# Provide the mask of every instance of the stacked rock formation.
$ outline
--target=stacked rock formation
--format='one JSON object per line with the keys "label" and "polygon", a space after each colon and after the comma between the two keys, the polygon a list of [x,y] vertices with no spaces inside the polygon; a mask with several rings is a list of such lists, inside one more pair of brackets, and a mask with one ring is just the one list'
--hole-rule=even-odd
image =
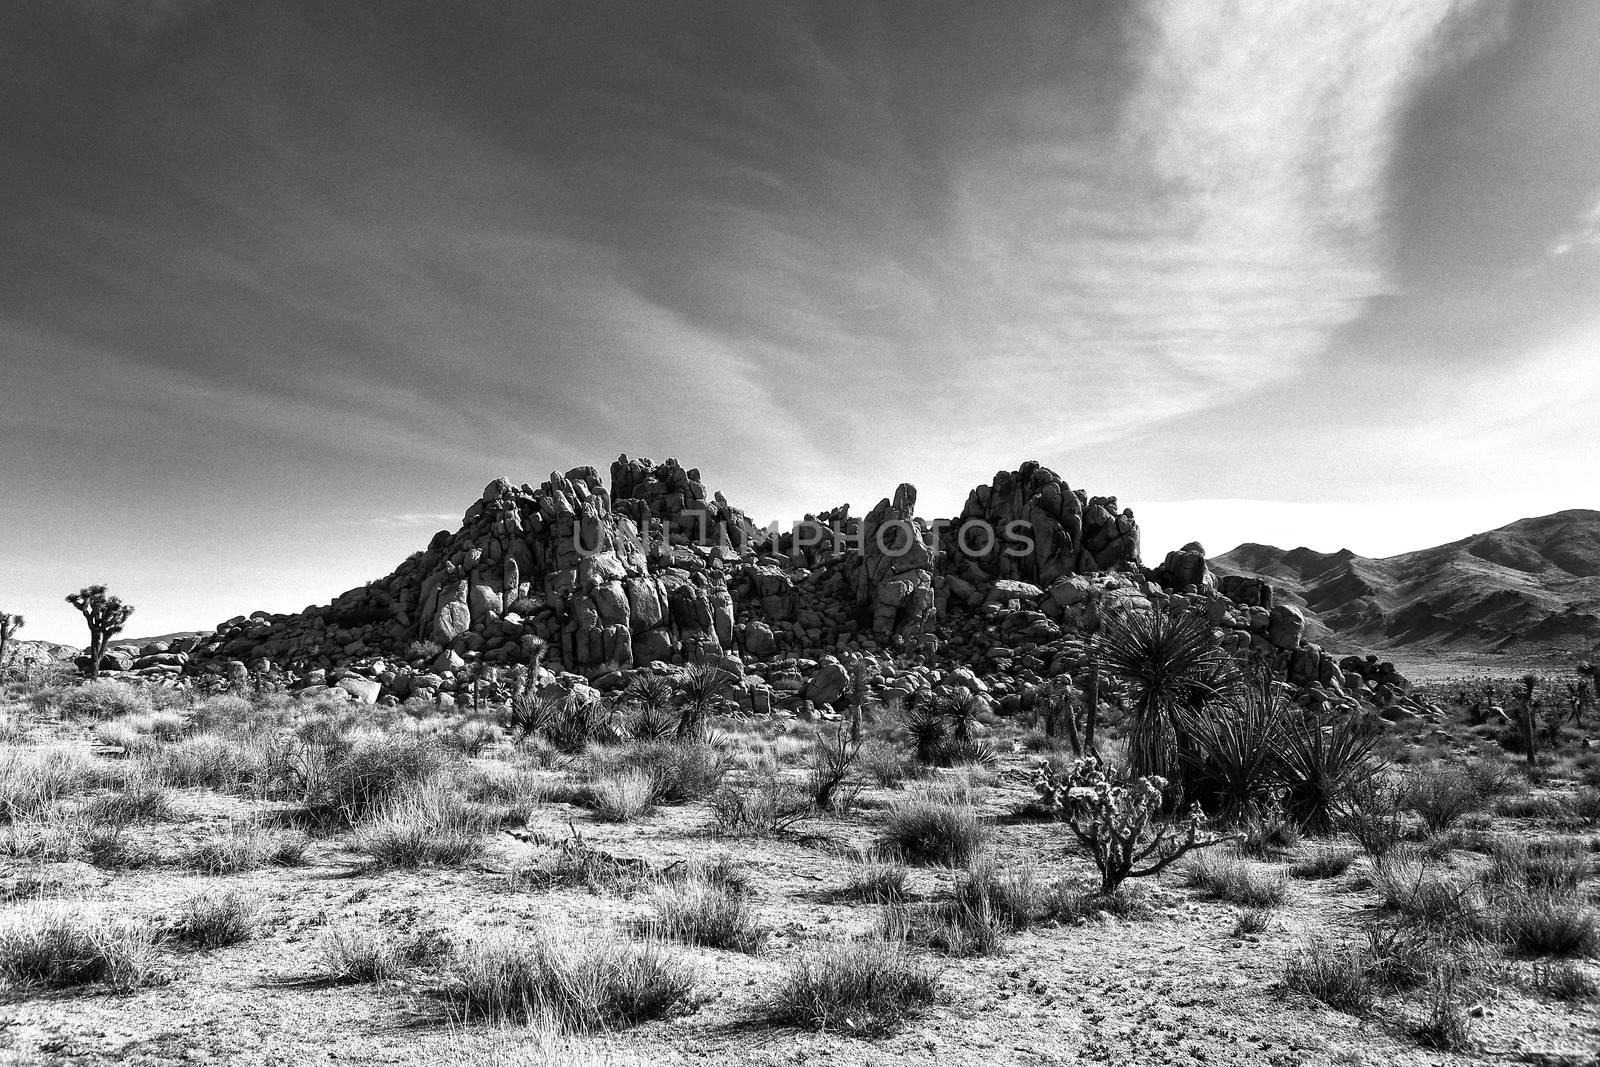
{"label": "stacked rock formation", "polygon": [[445,699],[512,665],[535,663],[601,689],[623,685],[636,670],[710,659],[744,680],[739,700],[755,712],[837,705],[852,688],[851,660],[868,657],[877,687],[891,695],[939,683],[983,692],[1003,707],[1025,706],[1045,679],[1084,670],[1081,616],[1092,598],[1104,613],[1176,608],[1203,613],[1235,654],[1269,656],[1293,681],[1330,699],[1393,682],[1373,669],[1349,669],[1305,638],[1304,620],[1258,579],[1211,578],[1201,546],[1189,544],[1149,571],[1140,565],[1138,524],[1112,497],[1091,497],[1032,461],[973,490],[957,520],[932,524],[915,516],[916,489],[904,484],[860,518],[845,505],[812,515],[795,530],[763,530],[705,485],[696,469],[622,456],[611,467],[608,487],[592,466],[553,474],[537,488],[496,479],[467,511],[458,531],[442,531],[387,577],[296,614],[235,617],[198,641],[179,671],[281,667],[301,686],[336,686],[361,700]]}

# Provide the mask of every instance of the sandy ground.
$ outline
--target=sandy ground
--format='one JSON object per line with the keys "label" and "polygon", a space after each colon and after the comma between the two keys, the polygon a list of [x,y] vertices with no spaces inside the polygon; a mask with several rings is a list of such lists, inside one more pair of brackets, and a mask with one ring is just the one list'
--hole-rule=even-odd
{"label": "sandy ground", "polygon": [[[653,864],[727,851],[752,870],[761,916],[773,933],[762,955],[674,946],[695,963],[706,999],[694,1012],[615,1035],[579,1039],[582,1046],[654,1063],[827,1064],[1423,1064],[1479,1062],[1595,1063],[1600,1046],[1600,1006],[1551,1003],[1525,988],[1532,964],[1513,960],[1493,997],[1475,1007],[1481,1050],[1470,1057],[1421,1050],[1406,1034],[1421,1010],[1417,998],[1383,1000],[1369,1018],[1358,1019],[1281,988],[1285,963],[1307,932],[1347,933],[1376,895],[1358,888],[1365,859],[1337,879],[1293,882],[1292,897],[1261,935],[1234,938],[1235,906],[1201,900],[1168,874],[1150,888],[1158,911],[1153,919],[1044,927],[1013,936],[1000,957],[938,960],[943,991],[936,1009],[898,1034],[873,1041],[773,1027],[762,1018],[761,1002],[795,953],[813,940],[869,930],[879,919],[876,905],[831,903],[826,894],[846,881],[853,848],[870,843],[889,791],[868,790],[864,812],[811,825],[821,843],[710,836],[703,805],[666,808],[633,824],[609,825],[564,804],[546,804],[529,822],[533,830],[560,835],[571,819],[594,845]],[[400,934],[427,926],[465,934],[478,929],[612,928],[622,932],[649,909],[645,896],[594,895],[585,890],[515,891],[503,871],[539,847],[501,833],[488,859],[469,869],[366,873],[337,840],[316,842],[306,866],[210,878],[169,867],[111,873],[78,864],[53,865],[59,896],[102,903],[109,914],[163,915],[195,891],[228,887],[257,893],[264,903],[263,934],[251,942],[209,951],[166,950],[172,983],[123,995],[84,989],[10,996],[0,1008],[0,1062],[74,1064],[227,1062],[231,1064],[547,1062],[515,1052],[533,1041],[525,1030],[453,1025],[427,991],[411,981],[332,986],[323,979],[315,945],[322,925],[337,921]],[[1091,870],[1061,827],[1003,819],[1030,792],[1023,757],[1013,756],[997,784],[978,793],[986,813],[998,818],[996,845],[1004,863],[1036,862],[1041,883]],[[145,829],[168,848],[215,833],[254,805],[203,791],[181,790],[176,821]],[[925,898],[954,885],[955,872],[918,868],[911,884]],[[15,878],[27,864],[6,860],[0,878]]]}

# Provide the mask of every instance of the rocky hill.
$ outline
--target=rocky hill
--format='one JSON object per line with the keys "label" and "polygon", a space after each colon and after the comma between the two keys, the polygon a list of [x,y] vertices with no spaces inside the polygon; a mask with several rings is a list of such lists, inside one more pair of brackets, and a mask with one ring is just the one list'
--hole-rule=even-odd
{"label": "rocky hill", "polygon": [[1269,581],[1284,599],[1302,609],[1314,639],[1378,650],[1431,648],[1463,653],[1535,648],[1586,651],[1600,646],[1600,511],[1570,510],[1522,520],[1444,545],[1380,559],[1361,557],[1346,549],[1330,553],[1246,543],[1208,562],[1217,573]]}
{"label": "rocky hill", "polygon": [[620,688],[635,674],[697,661],[717,662],[736,680],[739,703],[756,712],[837,708],[864,675],[881,698],[933,686],[960,686],[1011,708],[1028,706],[1049,679],[1081,681],[1086,667],[1082,630],[1091,610],[1101,616],[1155,607],[1200,613],[1234,654],[1267,656],[1313,699],[1337,699],[1354,688],[1378,698],[1402,685],[1391,666],[1337,655],[1310,639],[1299,610],[1275,600],[1270,583],[1235,575],[1216,583],[1198,544],[1170,553],[1157,567],[1144,567],[1135,515],[1110,496],[1092,496],[1033,461],[973,489],[958,517],[934,522],[916,515],[916,489],[903,484],[861,517],[841,505],[788,528],[762,528],[704,483],[697,469],[622,456],[605,477],[591,466],[553,474],[538,487],[497,479],[468,508],[458,529],[441,531],[389,575],[297,613],[237,615],[207,633],[111,649],[103,666],[161,680],[211,673],[277,672],[299,690],[337,689],[359,700],[455,701],[523,673],[570,693]]}

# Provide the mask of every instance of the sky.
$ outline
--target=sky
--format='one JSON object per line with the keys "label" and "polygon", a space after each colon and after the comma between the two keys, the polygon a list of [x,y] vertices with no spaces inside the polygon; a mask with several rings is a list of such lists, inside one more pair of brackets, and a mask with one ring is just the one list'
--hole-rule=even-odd
{"label": "sky", "polygon": [[1484,0],[900,3],[549,3],[514,0],[12,0],[0,6],[0,608],[29,618],[23,637],[81,643],[82,624],[64,594],[96,581],[136,605],[130,635],[203,628],[251,610],[295,611],[382,575],[459,516],[495,476],[537,484],[551,472],[628,455],[680,459],[762,524],[850,502],[858,513],[910,481],[925,517],[956,515],[971,487],[1034,458],[1092,494],[1114,494],[1140,518],[1147,562],[1192,539],[1216,555],[1245,540],[1387,556],[1563,508],[1600,507],[1600,64],[1600,3]]}

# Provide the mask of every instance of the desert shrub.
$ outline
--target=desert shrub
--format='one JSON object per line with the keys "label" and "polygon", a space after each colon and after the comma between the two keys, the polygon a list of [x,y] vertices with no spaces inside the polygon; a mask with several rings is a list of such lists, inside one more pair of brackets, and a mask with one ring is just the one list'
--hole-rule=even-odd
{"label": "desert shrub", "polygon": [[707,947],[726,949],[753,954],[761,950],[767,936],[747,892],[725,878],[718,878],[703,871],[690,871],[686,877],[658,879],[652,893],[653,914],[642,923],[645,934]]}
{"label": "desert shrub", "polygon": [[1283,871],[1247,859],[1230,850],[1215,849],[1196,853],[1188,858],[1177,869],[1185,884],[1198,889],[1210,897],[1232,903],[1254,907],[1274,907],[1283,903],[1288,894],[1288,881]]}
{"label": "desert shrub", "polygon": [[858,762],[865,773],[880,787],[892,788],[917,775],[918,765],[914,759],[896,744],[883,740],[871,740],[863,744],[858,757]]}
{"label": "desert shrub", "polygon": [[1372,875],[1373,882],[1386,908],[1440,930],[1463,935],[1484,933],[1492,920],[1481,886],[1474,880],[1457,878],[1403,855],[1392,855],[1374,864]]}
{"label": "desert shrub", "polygon": [[318,939],[317,950],[322,972],[331,981],[342,983],[359,983],[379,981],[398,976],[405,965],[393,938],[343,925],[324,927]]}
{"label": "desert shrub", "polygon": [[1355,860],[1356,854],[1351,850],[1323,843],[1310,848],[1294,859],[1289,866],[1289,873],[1295,877],[1305,879],[1321,879],[1337,877],[1345,873]]}
{"label": "desert shrub", "polygon": [[1405,807],[1418,815],[1430,831],[1437,834],[1448,830],[1463,816],[1483,809],[1485,800],[1474,778],[1459,766],[1433,765],[1414,769],[1407,774],[1402,786],[1402,801]]}
{"label": "desert shrub", "polygon": [[444,994],[453,1012],[460,1018],[484,1018],[503,1023],[549,1021],[565,1032],[599,1030],[635,1024],[666,1016],[688,1007],[696,991],[696,979],[687,965],[653,942],[629,943],[587,932],[563,936],[546,933],[526,934],[518,931],[491,934],[456,947],[443,962]]}
{"label": "desert shrub", "polygon": [[776,1022],[816,1030],[834,1030],[866,1036],[891,1032],[926,1012],[938,995],[938,979],[931,970],[908,951],[903,943],[868,938],[859,940],[827,942],[805,952],[787,968],[769,1002],[769,1013]]}
{"label": "desert shrub", "polygon": [[1145,777],[1126,784],[1111,780],[1100,762],[1091,757],[1075,761],[1064,777],[1053,776],[1047,766],[1039,768],[1034,787],[1042,808],[1058,811],[1102,874],[1101,893],[1112,894],[1125,879],[1154,875],[1189,852],[1217,845],[1225,838],[1201,836],[1205,816],[1196,807],[1181,824],[1156,822],[1167,782],[1159,777]]}
{"label": "desert shrub", "polygon": [[1457,963],[1450,958],[1437,962],[1431,969],[1427,984],[1426,1013],[1422,1022],[1413,1032],[1413,1036],[1425,1047],[1446,1051],[1463,1052],[1472,1048],[1471,1020],[1464,1007],[1461,988],[1462,976]]}
{"label": "desert shrub", "polygon": [[836,895],[839,899],[869,903],[890,904],[904,902],[909,896],[907,881],[908,873],[907,868],[898,863],[876,859],[870,856],[863,856],[853,867],[845,884]]}
{"label": "desert shrub", "polygon": [[0,975],[10,987],[65,987],[100,982],[124,992],[143,986],[161,984],[168,977],[156,968],[155,931],[148,923],[108,919],[75,906],[37,903],[24,906],[0,918]]}
{"label": "desert shrub", "polygon": [[1365,950],[1368,972],[1375,987],[1392,990],[1411,989],[1425,984],[1434,961],[1450,948],[1425,926],[1409,921],[1374,923],[1366,927],[1367,944]]}
{"label": "desert shrub", "polygon": [[851,738],[848,729],[841,724],[831,734],[819,730],[812,747],[806,785],[816,807],[823,811],[848,811],[862,788],[853,772],[862,743]]}
{"label": "desert shrub", "polygon": [[502,762],[493,762],[483,766],[476,766],[462,772],[457,779],[463,795],[468,801],[498,808],[502,811],[502,821],[520,824],[525,823],[532,813],[545,803],[549,790],[549,780],[533,772]]}
{"label": "desert shrub", "polygon": [[889,809],[882,837],[883,848],[907,862],[933,864],[955,867],[964,865],[986,845],[991,829],[969,804],[953,803],[923,795],[912,795],[897,800]]}
{"label": "desert shrub", "polygon": [[599,819],[612,822],[629,822],[653,810],[656,798],[654,781],[648,771],[638,768],[626,768],[607,773],[589,782],[587,788],[588,804]]}
{"label": "desert shrub", "polygon": [[1370,780],[1348,791],[1333,820],[1334,828],[1352,836],[1366,853],[1376,859],[1388,855],[1405,837],[1405,822],[1399,791]]}
{"label": "desert shrub", "polygon": [[1595,910],[1576,900],[1539,892],[1513,893],[1501,899],[1500,934],[1506,942],[1523,953],[1541,956],[1593,956],[1600,950],[1600,931]]}
{"label": "desert shrub", "polygon": [[491,814],[463,799],[446,781],[435,779],[413,785],[392,797],[356,825],[350,847],[367,856],[375,867],[459,866],[480,856],[486,847],[485,837],[494,827]]}
{"label": "desert shrub", "polygon": [[770,754],[760,759],[752,770],[750,785],[743,787],[725,785],[712,794],[710,799],[715,831],[724,836],[778,836],[792,833],[801,822],[815,814],[814,798],[801,784],[786,777]]}
{"label": "desert shrub", "polygon": [[203,949],[222,947],[249,940],[256,936],[260,923],[260,903],[257,899],[232,890],[219,893],[198,893],[179,903],[176,919],[169,928],[173,937]]}
{"label": "desert shrub", "polygon": [[148,694],[140,688],[115,679],[93,679],[57,692],[53,701],[64,718],[100,720],[149,712],[154,707]]}
{"label": "desert shrub", "polygon": [[1289,989],[1312,996],[1334,1008],[1355,1015],[1364,1014],[1372,1006],[1374,995],[1363,954],[1356,947],[1336,944],[1319,936],[1308,939],[1290,960],[1285,973],[1285,984]]}
{"label": "desert shrub", "polygon": [[221,834],[193,846],[180,857],[181,864],[201,873],[213,875],[225,875],[258,869],[264,866],[296,866],[302,862],[309,842],[304,832],[292,830],[273,830],[255,822],[234,822]]}
{"label": "desert shrub", "polygon": [[1534,987],[1546,995],[1562,1001],[1586,1001],[1600,996],[1600,982],[1585,970],[1582,965],[1570,960],[1564,960],[1536,966],[1534,970]]}
{"label": "desert shrub", "polygon": [[1478,794],[1486,798],[1502,797],[1526,791],[1527,787],[1522,773],[1517,768],[1497,759],[1478,759],[1467,762],[1463,768]]}

